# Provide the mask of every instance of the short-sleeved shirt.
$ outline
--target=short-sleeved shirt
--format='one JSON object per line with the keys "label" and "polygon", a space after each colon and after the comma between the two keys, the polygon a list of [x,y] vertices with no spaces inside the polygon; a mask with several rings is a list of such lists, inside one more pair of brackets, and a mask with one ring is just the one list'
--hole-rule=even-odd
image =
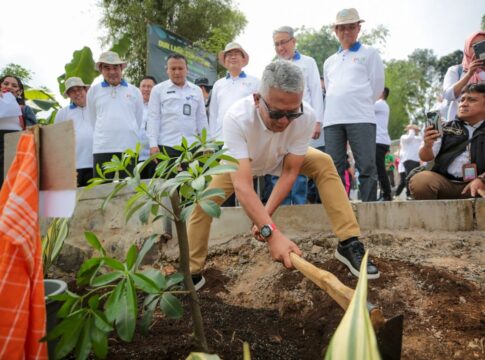
{"label": "short-sleeved shirt", "polygon": [[93,168],[93,129],[88,117],[86,107],[79,107],[72,103],[72,104],[59,110],[55,118],[55,123],[57,123],[72,120],[74,125],[76,146],[76,169]]}
{"label": "short-sleeved shirt", "polygon": [[201,133],[202,129],[208,127],[207,117],[205,109],[205,103],[201,89],[193,83],[186,81],[183,86],[177,86],[171,80],[167,80],[152,87],[148,108],[148,113],[147,134],[149,141],[150,147],[155,147],[158,145],[171,146],[180,145],[184,136],[190,144],[196,140],[196,136]]}
{"label": "short-sleeved shirt", "polygon": [[238,101],[227,111],[223,121],[223,135],[224,145],[228,150],[228,154],[238,159],[249,159],[253,176],[261,176],[267,174],[279,176],[281,174],[284,157],[289,153],[302,156],[306,154],[316,121],[314,112],[308,104],[303,102],[304,115],[291,122],[283,132],[273,132],[267,129],[256,107],[252,95]]}

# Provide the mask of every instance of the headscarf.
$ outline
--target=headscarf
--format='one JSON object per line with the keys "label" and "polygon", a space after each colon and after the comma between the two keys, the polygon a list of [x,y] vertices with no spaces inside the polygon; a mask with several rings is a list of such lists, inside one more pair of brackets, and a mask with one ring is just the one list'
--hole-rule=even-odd
{"label": "headscarf", "polygon": [[[473,60],[474,56],[474,52],[472,46],[471,46],[474,40],[477,36],[481,35],[485,36],[485,31],[480,31],[472,34],[467,38],[465,43],[464,54],[462,62],[462,66],[464,71],[467,72]],[[479,73],[479,72],[484,71],[479,68],[475,72],[471,78],[470,77],[469,83],[476,83],[480,82]]]}

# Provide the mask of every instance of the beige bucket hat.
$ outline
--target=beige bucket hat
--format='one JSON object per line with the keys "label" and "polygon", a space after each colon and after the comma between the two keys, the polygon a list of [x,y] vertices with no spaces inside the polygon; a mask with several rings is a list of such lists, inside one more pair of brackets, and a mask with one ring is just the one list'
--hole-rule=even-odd
{"label": "beige bucket hat", "polygon": [[243,55],[244,59],[244,62],[243,67],[247,65],[249,61],[249,56],[239,43],[233,42],[229,42],[231,43],[228,43],[223,51],[219,52],[218,57],[219,63],[223,66],[225,67],[225,63],[224,58],[225,60],[225,54],[230,51],[236,49],[241,51]]}
{"label": "beige bucket hat", "polygon": [[90,86],[86,84],[84,84],[82,79],[78,77],[69,77],[65,82],[65,88],[64,95],[67,96],[68,90],[72,88],[77,86],[87,88]]}
{"label": "beige bucket hat", "polygon": [[347,8],[349,9],[344,9],[340,10],[337,14],[335,23],[331,26],[335,27],[338,25],[342,25],[356,23],[360,23],[365,21],[366,20],[361,19],[356,9],[354,8]]}
{"label": "beige bucket hat", "polygon": [[100,71],[101,72],[100,66],[102,63],[114,65],[118,65],[118,64],[122,65],[122,69],[126,68],[127,64],[127,62],[120,59],[119,55],[115,52],[111,51],[106,51],[101,54],[98,61],[97,61],[95,66],[96,70]]}

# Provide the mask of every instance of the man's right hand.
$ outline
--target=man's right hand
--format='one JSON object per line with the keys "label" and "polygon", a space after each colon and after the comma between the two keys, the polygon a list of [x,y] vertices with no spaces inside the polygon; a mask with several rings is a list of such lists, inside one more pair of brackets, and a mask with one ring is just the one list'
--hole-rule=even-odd
{"label": "man's right hand", "polygon": [[430,126],[427,126],[424,132],[424,138],[423,136],[424,146],[427,148],[432,148],[432,147],[434,143],[440,136],[440,135],[439,131],[434,129],[433,125],[428,125]]}
{"label": "man's right hand", "polygon": [[301,251],[295,243],[290,240],[285,236],[278,230],[276,230],[267,241],[269,246],[270,254],[273,260],[282,262],[286,268],[290,269],[294,267],[290,259],[290,253],[293,252],[300,256],[303,255]]}
{"label": "man's right hand", "polygon": [[[150,156],[154,154],[159,153],[160,151],[158,146],[154,147],[150,147]],[[158,163],[157,159],[154,159],[153,161],[154,163]]]}

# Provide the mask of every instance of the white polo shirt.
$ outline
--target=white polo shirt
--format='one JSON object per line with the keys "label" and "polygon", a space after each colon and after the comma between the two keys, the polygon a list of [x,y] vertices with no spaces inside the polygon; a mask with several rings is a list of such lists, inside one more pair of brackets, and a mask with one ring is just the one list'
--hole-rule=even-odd
{"label": "white polo shirt", "polygon": [[142,123],[143,109],[143,102],[141,93],[138,88],[122,80],[118,86],[111,86],[105,81],[90,87],[87,94],[87,112],[94,131],[93,144],[93,154],[122,152],[129,148],[134,149],[139,141],[139,129]]}
{"label": "white polo shirt", "polygon": [[200,134],[203,128],[208,128],[207,116],[205,109],[205,104],[202,92],[200,88],[187,80],[182,87],[177,86],[171,80],[167,80],[152,87],[148,108],[148,113],[147,134],[149,141],[150,147],[155,147],[158,145],[170,146],[181,145],[182,137],[186,138],[189,144],[196,140],[196,135]]}
{"label": "white polo shirt", "polygon": [[72,103],[70,105],[59,110],[55,118],[54,123],[58,123],[71,120],[72,119],[75,133],[76,151],[76,169],[93,168],[93,129],[90,121],[87,115],[87,107],[79,107]]}
{"label": "white polo shirt", "polygon": [[423,140],[422,136],[417,135],[413,132],[409,132],[401,136],[400,141],[400,161],[404,164],[405,161],[410,160],[420,162],[419,151],[421,144]]}
{"label": "white polo shirt", "polygon": [[243,70],[237,77],[233,77],[229,74],[215,82],[211,92],[211,99],[209,109],[209,135],[211,139],[222,140],[223,136],[222,131],[223,119],[226,112],[230,106],[240,99],[247,96],[258,92],[260,82],[258,78],[245,74]]}
{"label": "white polo shirt", "polygon": [[148,103],[143,103],[143,114],[142,123],[139,130],[141,147],[140,149],[139,160],[146,160],[150,155],[150,149],[147,134],[148,108]]}
{"label": "white polo shirt", "polygon": [[223,135],[224,145],[228,150],[228,154],[237,159],[250,159],[253,177],[268,174],[280,176],[284,157],[289,153],[297,155],[305,155],[308,148],[310,137],[314,129],[316,120],[313,110],[304,102],[304,115],[292,121],[283,132],[278,133],[268,130],[264,124],[255,106],[253,96],[248,96],[234,103],[227,112],[223,121]]}
{"label": "white polo shirt", "polygon": [[377,50],[360,44],[357,42],[346,50],[340,50],[325,61],[323,68],[326,92],[324,118],[324,127],[338,124],[371,123],[375,124],[374,103],[382,94],[384,87],[384,69],[382,61]]}
{"label": "white polo shirt", "polygon": [[[316,116],[316,121],[323,125],[324,106],[319,71],[316,61],[311,57],[301,54],[296,49],[293,58],[291,59],[292,63],[298,66],[303,71],[305,87],[304,89],[303,100],[310,104],[313,109]],[[323,146],[325,145],[323,129],[318,139],[311,139],[310,142],[311,146],[316,147]]]}
{"label": "white polo shirt", "polygon": [[389,114],[390,110],[388,105],[386,101],[380,98],[374,105],[375,114],[376,122],[376,144],[390,145],[391,141],[390,137],[388,133],[388,128]]}

